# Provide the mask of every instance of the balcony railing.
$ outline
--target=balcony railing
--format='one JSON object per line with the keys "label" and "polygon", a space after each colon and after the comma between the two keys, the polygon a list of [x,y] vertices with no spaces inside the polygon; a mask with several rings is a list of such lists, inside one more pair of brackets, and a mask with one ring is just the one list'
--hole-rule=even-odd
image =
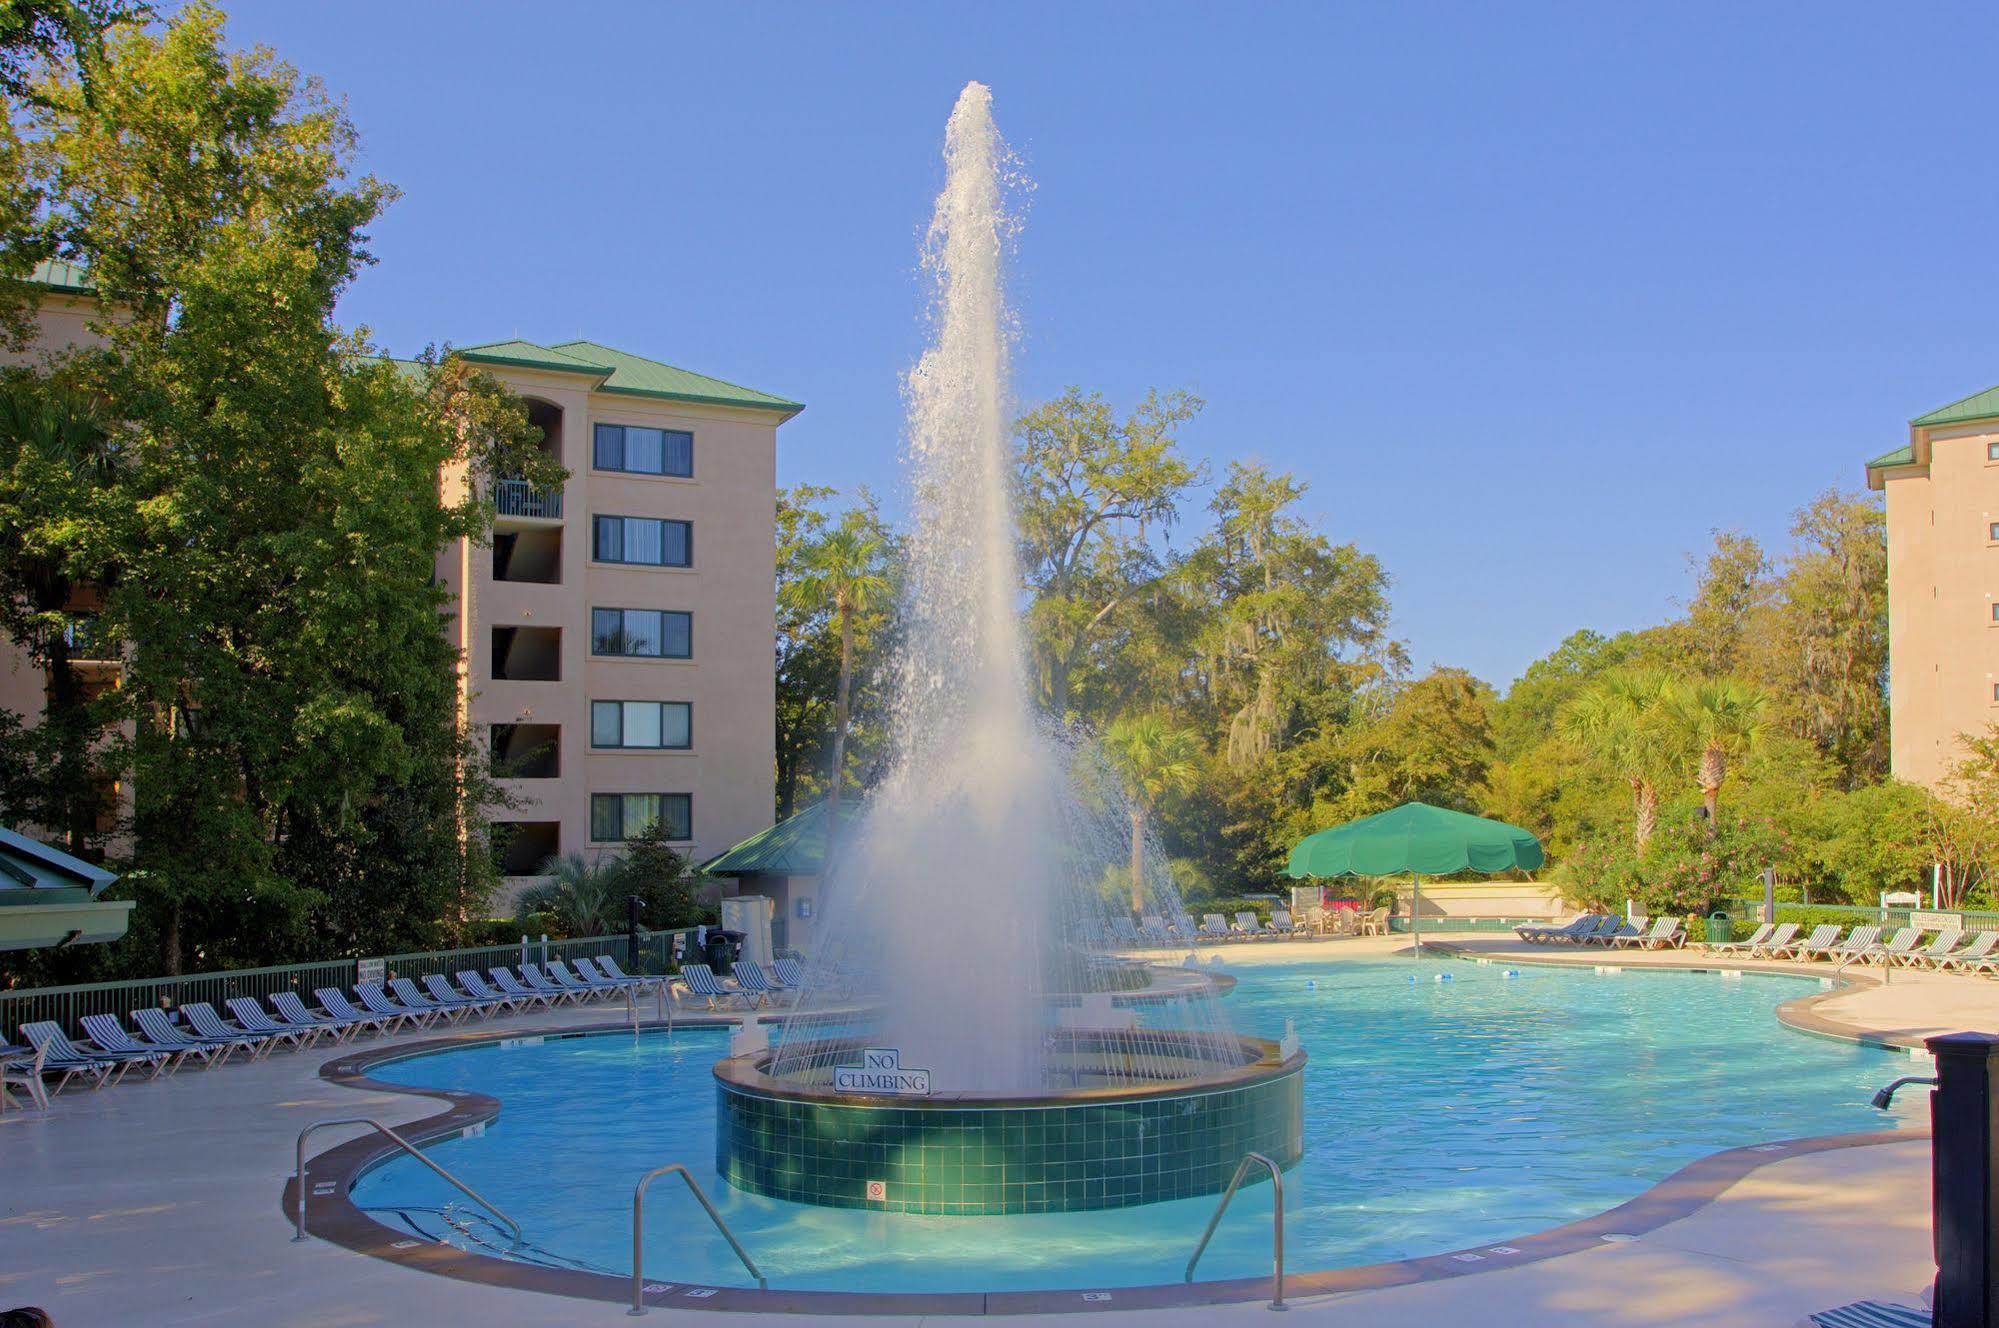
{"label": "balcony railing", "polygon": [[107,631],[93,616],[72,620],[64,626],[62,634],[72,662],[116,662],[120,656],[121,642]]}
{"label": "balcony railing", "polygon": [[495,481],[494,492],[497,513],[502,516],[526,518],[557,519],[562,518],[562,492],[560,488],[541,488],[523,480],[503,479]]}

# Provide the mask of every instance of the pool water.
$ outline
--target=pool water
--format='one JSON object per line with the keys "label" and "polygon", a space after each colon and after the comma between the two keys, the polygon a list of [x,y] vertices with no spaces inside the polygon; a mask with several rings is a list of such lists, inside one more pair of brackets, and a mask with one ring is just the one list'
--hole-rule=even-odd
{"label": "pool water", "polygon": [[[1244,955],[1228,1009],[1236,1030],[1276,1038],[1291,1018],[1310,1057],[1305,1083],[1305,1160],[1286,1176],[1287,1264],[1296,1269],[1330,1268],[1435,1253],[1546,1229],[1618,1205],[1692,1160],[1722,1149],[1778,1139],[1884,1128],[1891,1121],[1867,1105],[1872,1091],[1907,1065],[1905,1056],[1792,1032],[1775,1022],[1776,1005],[1818,989],[1811,979],[1684,972],[1611,973],[1431,960],[1261,962]],[[738,1192],[714,1174],[715,1060],[726,1053],[725,1032],[681,1030],[672,1034],[598,1036],[448,1051],[376,1067],[380,1080],[492,1094],[504,1107],[482,1135],[432,1145],[431,1154],[524,1225],[533,1260],[629,1274],[631,1187],[646,1169],[671,1161],[689,1165],[776,1289],[972,1291],[1112,1287],[1175,1282],[1216,1201],[1212,1197],[1080,1214],[935,1218],[800,1206]],[[750,1286],[750,1279],[676,1179],[654,1183],[648,1202],[646,1273],[657,1280]],[[381,1166],[357,1183],[354,1201],[390,1224],[462,1244],[491,1234],[444,1183],[407,1158]],[[1204,1279],[1268,1274],[1271,1188],[1261,1183],[1238,1195],[1199,1268]]]}

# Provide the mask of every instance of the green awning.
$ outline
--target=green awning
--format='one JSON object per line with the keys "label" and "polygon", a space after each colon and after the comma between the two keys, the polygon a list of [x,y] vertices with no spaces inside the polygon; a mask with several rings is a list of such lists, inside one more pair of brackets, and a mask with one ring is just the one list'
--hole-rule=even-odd
{"label": "green awning", "polygon": [[0,826],[0,951],[113,941],[125,935],[133,902],[100,900],[98,896],[118,879],[114,873],[12,830]]}
{"label": "green awning", "polygon": [[[823,864],[826,818],[824,802],[813,804],[701,865],[701,870],[711,875],[734,875],[803,876],[820,874]],[[844,826],[851,826],[860,806],[857,799],[843,799],[840,818]]]}
{"label": "green awning", "polygon": [[1395,808],[1308,836],[1293,848],[1286,871],[1291,877],[1384,876],[1411,873],[1423,876],[1442,876],[1468,870],[1490,873],[1516,869],[1530,870],[1541,865],[1545,855],[1535,835],[1514,825],[1412,801]]}

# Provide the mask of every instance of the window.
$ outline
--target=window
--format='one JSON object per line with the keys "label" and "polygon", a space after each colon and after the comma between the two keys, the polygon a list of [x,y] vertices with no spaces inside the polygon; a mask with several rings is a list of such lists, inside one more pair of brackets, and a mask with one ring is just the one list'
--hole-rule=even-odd
{"label": "window", "polygon": [[600,470],[691,478],[693,471],[693,436],[691,432],[632,426],[597,424],[594,431],[593,463]]}
{"label": "window", "polygon": [[1991,617],[1994,622],[1999,622],[1999,601],[1995,601],[1989,605],[1989,609]]}
{"label": "window", "polygon": [[1999,522],[1993,522],[1988,524],[1988,539],[1995,541],[1999,541]]}
{"label": "window", "polygon": [[1993,695],[1993,699],[1995,702],[1999,702],[1999,683],[1992,684]]}
{"label": "window", "polygon": [[665,839],[680,841],[691,840],[691,794],[591,794],[590,838],[594,842],[619,842],[635,838],[650,825],[657,822]]}
{"label": "window", "polygon": [[1999,461],[1999,441],[1995,441],[1987,443],[1987,455],[1989,461]]}
{"label": "window", "polygon": [[691,657],[691,613],[674,611],[596,608],[592,616],[592,654],[599,655],[685,659]]}
{"label": "window", "polygon": [[678,567],[691,567],[692,522],[650,518],[603,516],[594,517],[594,553],[599,562]]}
{"label": "window", "polygon": [[691,707],[688,703],[648,701],[592,701],[592,747],[610,748],[685,749],[691,747]]}

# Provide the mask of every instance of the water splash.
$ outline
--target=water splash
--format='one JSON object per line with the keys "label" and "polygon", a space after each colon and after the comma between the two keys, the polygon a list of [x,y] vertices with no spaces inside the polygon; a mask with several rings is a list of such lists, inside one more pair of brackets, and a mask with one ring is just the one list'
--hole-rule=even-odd
{"label": "water splash", "polygon": [[[1062,1022],[1075,1027],[1077,996],[1128,986],[1131,968],[1103,962],[1104,954],[1135,939],[1116,866],[1126,858],[1126,817],[1112,778],[1033,718],[1019,612],[1019,579],[1010,504],[1008,316],[1003,267],[1015,225],[1008,203],[1011,158],[992,118],[990,89],[975,81],[964,88],[946,126],[945,177],[926,236],[922,264],[931,278],[933,343],[906,377],[908,463],[912,489],[908,626],[894,669],[896,743],[892,768],[831,862],[822,897],[820,939],[808,971],[807,996],[856,1000],[879,1010],[869,1040],[900,1049],[903,1065],[927,1068],[938,1091],[1024,1091],[1054,1085],[1047,1048],[1057,1004],[1071,1007]],[[1225,1033],[1206,982],[1180,983],[1184,996],[1148,1008],[1147,1024]],[[1151,906],[1191,934],[1171,887],[1155,879]]]}

